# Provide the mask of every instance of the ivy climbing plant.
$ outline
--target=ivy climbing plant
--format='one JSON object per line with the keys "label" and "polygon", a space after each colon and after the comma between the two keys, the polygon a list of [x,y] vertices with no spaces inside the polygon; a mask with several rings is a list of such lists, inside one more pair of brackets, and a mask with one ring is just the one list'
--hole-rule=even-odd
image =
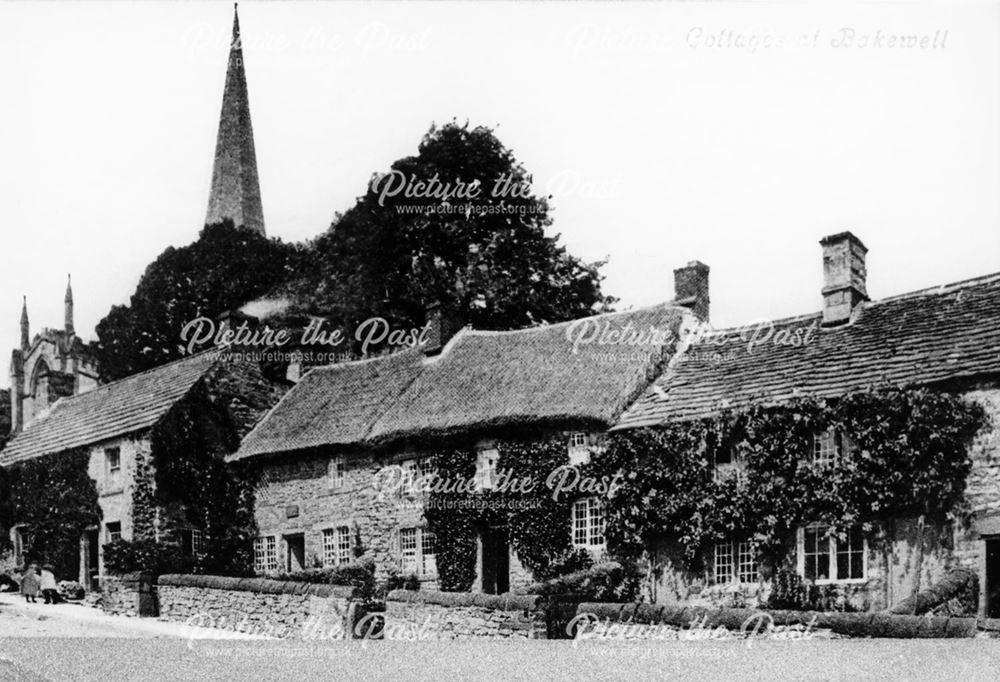
{"label": "ivy climbing plant", "polygon": [[[989,424],[981,406],[949,394],[920,389],[881,387],[847,394],[835,400],[799,399],[780,405],[758,405],[697,420],[613,434],[606,450],[576,470],[577,478],[614,484],[605,496],[607,556],[629,563],[640,560],[651,547],[663,542],[679,547],[689,568],[698,568],[705,549],[714,542],[736,535],[752,539],[763,557],[775,565],[786,557],[790,537],[798,526],[819,521],[839,530],[860,525],[868,532],[897,518],[920,517],[942,520],[961,516],[971,461],[967,448],[974,435]],[[569,463],[563,438],[534,436],[498,442],[498,470],[513,480],[534,480],[533,490],[432,491],[424,514],[437,538],[437,562],[442,590],[470,590],[475,577],[476,540],[479,530],[489,524],[506,524],[511,543],[522,563],[541,581],[588,566],[587,552],[573,548],[569,522],[574,494],[554,497],[547,481],[554,470]],[[472,479],[477,458],[471,447],[434,452],[433,462],[439,476]],[[815,436],[830,429],[845,436],[849,445],[837,460],[824,468],[811,465]],[[742,477],[716,477],[714,463],[718,453],[742,463]]]}
{"label": "ivy climbing plant", "polygon": [[[573,467],[574,489],[554,495],[550,480],[554,472],[569,465],[566,439],[560,436],[527,436],[496,442],[499,457],[494,489],[480,491],[460,490],[442,484],[442,490],[432,490],[425,508],[425,516],[436,537],[439,583],[444,590],[465,591],[471,589],[475,578],[478,533],[486,526],[499,525],[506,527],[510,543],[520,561],[539,581],[585,568],[593,562],[589,553],[572,545],[570,522],[570,506],[579,495],[574,493],[580,486],[579,481],[598,475],[591,464]],[[432,459],[436,479],[443,481],[472,481],[476,473],[476,454],[472,446],[434,452]]]}
{"label": "ivy climbing plant", "polygon": [[[150,452],[138,456],[132,498],[134,528],[132,541],[121,540],[105,547],[105,558],[110,570],[121,573],[131,571],[216,573],[226,575],[250,575],[252,568],[252,539],[257,534],[253,511],[255,472],[251,468],[227,465],[223,458],[237,446],[237,430],[224,407],[211,399],[204,387],[198,385],[164,417],[159,420],[150,433]],[[197,556],[181,556],[179,531],[198,528],[203,534],[203,552]]]}
{"label": "ivy climbing plant", "polygon": [[[738,412],[729,411],[715,417],[613,435],[607,454],[596,463],[605,471],[622,470],[624,482],[608,502],[606,532],[609,550],[618,556],[638,557],[655,543],[664,542],[680,547],[691,569],[697,567],[702,550],[715,541],[736,535],[754,540],[763,556],[780,561],[793,529],[810,522],[820,522],[842,530],[860,524],[867,532],[896,518],[924,517],[942,520],[962,514],[965,486],[972,464],[967,448],[974,435],[988,424],[981,406],[951,395],[924,389],[881,388],[850,393],[836,400],[799,399],[780,406],[754,406]],[[811,466],[815,435],[831,429],[846,436],[849,447],[836,461],[825,467]],[[714,477],[714,456],[727,450],[725,457],[743,462],[744,479]]]}
{"label": "ivy climbing plant", "polygon": [[52,564],[59,578],[75,579],[78,575],[80,554],[80,538],[87,528],[99,525],[101,517],[96,486],[88,474],[89,454],[85,449],[75,449],[12,464],[4,469],[4,487],[6,526],[24,524],[29,540],[25,549],[27,560]]}

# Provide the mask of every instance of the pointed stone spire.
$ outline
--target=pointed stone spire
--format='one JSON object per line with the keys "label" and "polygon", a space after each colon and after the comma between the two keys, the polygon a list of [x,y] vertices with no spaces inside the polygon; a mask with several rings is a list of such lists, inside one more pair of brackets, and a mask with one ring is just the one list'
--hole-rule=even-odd
{"label": "pointed stone spire", "polygon": [[29,321],[26,303],[26,295],[23,299],[22,314],[21,312],[20,325],[21,341],[20,343],[22,351],[28,351],[30,344],[30,336]]}
{"label": "pointed stone spire", "polygon": [[206,224],[218,223],[227,218],[232,220],[236,226],[243,226],[264,235],[265,231],[254,144],[238,17],[234,4],[233,33],[218,131],[211,189],[206,220]]}
{"label": "pointed stone spire", "polygon": [[71,284],[71,275],[68,276],[66,292],[64,300],[65,308],[65,330],[68,335],[72,335],[74,333],[73,310],[73,298]]}

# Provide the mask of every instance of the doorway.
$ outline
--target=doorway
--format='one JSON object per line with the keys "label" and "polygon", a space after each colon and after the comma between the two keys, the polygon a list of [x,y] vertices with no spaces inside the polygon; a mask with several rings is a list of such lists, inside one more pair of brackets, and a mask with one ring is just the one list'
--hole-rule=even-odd
{"label": "doorway", "polygon": [[286,571],[290,573],[300,571],[305,569],[305,543],[303,534],[287,535],[284,538],[286,545]]}
{"label": "doorway", "polygon": [[95,591],[100,589],[99,576],[100,532],[98,528],[93,528],[85,531],[84,537],[85,551],[84,580],[81,581],[87,591]]}
{"label": "doorway", "polygon": [[986,616],[990,618],[1000,618],[1000,535],[985,539],[986,551],[985,589],[986,601]]}
{"label": "doorway", "polygon": [[482,592],[490,594],[501,594],[509,591],[509,548],[507,531],[505,527],[490,526],[484,529],[481,535],[482,547],[482,562],[481,566],[482,584]]}

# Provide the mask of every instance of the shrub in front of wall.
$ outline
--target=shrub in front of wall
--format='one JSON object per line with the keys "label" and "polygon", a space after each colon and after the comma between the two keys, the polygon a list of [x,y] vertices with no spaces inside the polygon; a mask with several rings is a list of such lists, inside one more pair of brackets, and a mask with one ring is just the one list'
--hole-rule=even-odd
{"label": "shrub in front of wall", "polygon": [[122,575],[138,571],[151,573],[156,575],[193,572],[195,561],[192,557],[186,557],[181,555],[177,546],[146,539],[133,541],[120,539],[103,546],[106,570],[113,575]]}
{"label": "shrub in front of wall", "polygon": [[278,575],[274,579],[290,581],[336,585],[354,587],[360,599],[371,599],[376,593],[376,586],[374,561],[367,557],[361,560],[344,565],[306,570]]}
{"label": "shrub in front of wall", "polygon": [[532,585],[526,590],[528,594],[551,595],[571,594],[580,595],[597,602],[631,602],[637,599],[640,587],[641,575],[637,567],[629,562],[621,563],[614,560],[597,564],[587,569],[568,574]]}

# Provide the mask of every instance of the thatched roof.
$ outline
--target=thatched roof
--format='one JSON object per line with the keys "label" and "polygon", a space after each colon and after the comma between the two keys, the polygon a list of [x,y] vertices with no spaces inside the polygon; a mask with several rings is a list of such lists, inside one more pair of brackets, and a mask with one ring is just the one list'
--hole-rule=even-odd
{"label": "thatched roof", "polygon": [[[671,366],[623,416],[614,429],[634,428],[710,416],[725,408],[737,408],[755,402],[775,404],[800,396],[831,398],[875,384],[928,385],[985,377],[1000,377],[1000,273],[862,304],[852,323],[828,328],[821,327],[822,313],[776,321],[767,340],[747,349],[755,330],[723,329],[677,356]],[[774,344],[774,338],[793,339],[796,332],[813,327],[808,344],[796,345]],[[763,327],[758,340],[769,334]]]}
{"label": "thatched roof", "polygon": [[422,353],[415,350],[382,357],[315,368],[306,374],[244,439],[239,450],[229,459],[236,460],[254,456],[330,445],[335,446],[356,444],[365,441],[372,427],[384,411],[392,408],[401,394],[422,369]]}
{"label": "thatched roof", "polygon": [[[516,331],[498,332],[462,330],[437,355],[428,357],[412,352],[314,369],[256,426],[231,460],[325,446],[372,445],[408,438],[428,438],[512,425],[567,424],[610,425],[658,374],[671,356],[685,310],[669,305],[660,305],[637,310],[593,316],[582,320]],[[580,333],[592,341],[574,343]],[[635,343],[615,342],[620,334]]]}

